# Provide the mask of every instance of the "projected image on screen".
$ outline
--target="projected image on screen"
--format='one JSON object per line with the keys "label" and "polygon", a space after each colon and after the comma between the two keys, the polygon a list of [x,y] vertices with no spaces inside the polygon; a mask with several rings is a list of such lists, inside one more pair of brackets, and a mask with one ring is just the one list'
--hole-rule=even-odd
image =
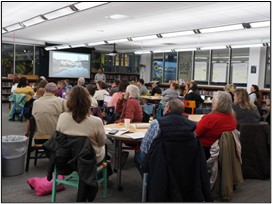
{"label": "projected image on screen", "polygon": [[88,54],[78,53],[68,52],[50,51],[49,58],[49,77],[70,78],[76,78],[81,77],[90,78],[90,55]]}

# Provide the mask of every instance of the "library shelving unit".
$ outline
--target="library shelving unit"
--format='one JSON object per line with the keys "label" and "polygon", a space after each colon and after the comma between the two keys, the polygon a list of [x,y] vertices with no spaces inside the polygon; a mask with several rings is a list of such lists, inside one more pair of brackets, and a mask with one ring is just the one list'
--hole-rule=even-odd
{"label": "library shelving unit", "polygon": [[[11,93],[11,88],[13,84],[12,85],[13,78],[11,77],[2,77],[2,85],[1,89],[2,95],[2,102],[9,102],[9,97]],[[23,76],[27,78],[30,86],[31,86],[33,82],[35,82],[40,78],[36,75],[21,75],[18,77],[23,77]]]}

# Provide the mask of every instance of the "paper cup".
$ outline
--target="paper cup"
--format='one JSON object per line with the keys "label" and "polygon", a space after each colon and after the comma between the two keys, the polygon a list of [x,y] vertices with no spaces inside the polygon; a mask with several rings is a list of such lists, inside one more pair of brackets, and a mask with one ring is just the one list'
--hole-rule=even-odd
{"label": "paper cup", "polygon": [[125,128],[129,128],[130,126],[130,119],[124,119]]}

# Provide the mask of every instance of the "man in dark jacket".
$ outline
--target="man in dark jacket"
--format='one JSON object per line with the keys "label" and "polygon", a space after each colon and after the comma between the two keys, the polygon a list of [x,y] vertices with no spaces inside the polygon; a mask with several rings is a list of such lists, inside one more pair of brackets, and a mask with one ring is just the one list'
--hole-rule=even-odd
{"label": "man in dark jacket", "polygon": [[89,202],[93,201],[95,197],[98,190],[98,187],[96,179],[97,173],[96,158],[96,154],[94,150],[87,137],[79,137],[68,135],[56,131],[53,135],[48,141],[43,144],[43,148],[44,148],[48,156],[50,161],[49,163],[47,179],[48,181],[52,180],[52,174],[54,171],[55,165],[60,175],[70,175],[73,171],[77,171],[79,176],[79,184],[77,198],[77,202],[84,202],[89,201]]}
{"label": "man in dark jacket", "polygon": [[146,198],[148,202],[193,202],[212,201],[209,180],[205,158],[202,146],[194,134],[195,124],[182,115],[184,108],[183,103],[178,99],[171,99],[166,104],[163,117],[153,121],[143,139],[141,145],[141,152],[135,155],[135,159],[136,165],[141,173],[148,172],[147,187],[147,196]]}

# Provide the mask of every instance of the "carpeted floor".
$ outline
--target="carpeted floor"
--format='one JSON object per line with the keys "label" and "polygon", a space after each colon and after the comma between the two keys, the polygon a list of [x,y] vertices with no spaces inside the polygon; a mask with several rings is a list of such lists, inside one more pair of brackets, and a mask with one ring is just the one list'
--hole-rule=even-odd
{"label": "carpeted floor", "polygon": [[[34,191],[29,186],[26,181],[28,178],[37,177],[45,177],[47,169],[48,162],[47,158],[39,161],[36,167],[31,160],[29,171],[17,176],[5,177],[2,176],[1,202],[6,203],[6,202],[19,203],[23,202],[32,203],[47,203],[51,201],[51,195],[41,196],[36,196]],[[108,195],[105,200],[102,196],[102,191],[99,191],[94,202],[101,203],[130,203],[141,202],[142,181],[140,175],[134,165],[133,160],[133,151],[130,151],[130,155],[122,173],[122,182],[124,189],[123,191],[118,191],[117,186],[116,174],[112,175],[112,179],[114,183],[112,187],[108,189]],[[271,203],[271,184],[270,180],[244,180],[244,182],[238,186],[230,202],[241,203]],[[25,122],[16,121],[12,122],[7,120],[8,112],[8,104],[4,103],[2,106],[2,136],[7,135],[23,135],[25,130]],[[76,189],[72,187],[66,187],[66,189],[57,193],[57,202],[70,203],[76,201]]]}

